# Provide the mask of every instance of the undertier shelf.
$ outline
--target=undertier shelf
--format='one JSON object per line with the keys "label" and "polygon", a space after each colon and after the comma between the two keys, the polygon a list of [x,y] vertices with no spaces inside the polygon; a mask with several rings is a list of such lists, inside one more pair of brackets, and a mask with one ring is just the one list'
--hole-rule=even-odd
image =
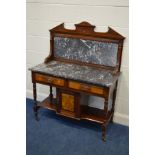
{"label": "undertier shelf", "polygon": [[110,120],[111,114],[112,113],[108,113],[107,117],[104,116],[103,110],[87,106],[81,106],[81,119],[84,119],[92,121],[99,123],[105,123]]}
{"label": "undertier shelf", "polygon": [[37,106],[40,107],[54,111],[58,114],[61,115],[69,117],[76,119],[82,119],[91,121],[99,123],[108,123],[106,122],[110,121],[110,119],[112,115],[113,114],[109,112],[106,118],[104,115],[103,110],[102,110],[95,108],[87,106],[81,105],[80,108],[80,118],[75,117],[74,118],[72,114],[70,117],[70,115],[68,116],[66,112],[66,116],[64,111],[61,112],[63,113],[58,113],[57,110],[56,103],[56,99],[53,99],[51,103],[50,98],[51,97],[47,97],[46,99],[41,102],[38,102]]}
{"label": "undertier shelf", "polygon": [[47,97],[47,98],[42,101],[43,102],[38,102],[37,106],[39,107],[43,107],[43,108],[56,111],[56,99],[53,99],[51,103],[50,98],[51,97]]}

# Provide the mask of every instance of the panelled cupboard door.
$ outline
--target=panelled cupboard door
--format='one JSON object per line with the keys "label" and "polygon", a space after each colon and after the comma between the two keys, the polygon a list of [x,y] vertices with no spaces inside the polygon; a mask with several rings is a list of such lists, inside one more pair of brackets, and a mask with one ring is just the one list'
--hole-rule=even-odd
{"label": "panelled cupboard door", "polygon": [[74,96],[69,94],[63,93],[61,94],[62,100],[62,104],[61,102],[62,106],[62,109],[72,112],[75,112],[74,108],[75,110],[74,106],[75,100],[75,97]]}
{"label": "panelled cupboard door", "polygon": [[71,92],[66,90],[59,89],[59,91],[57,88],[58,99],[59,97],[58,109],[60,110],[58,110],[60,114],[65,116],[74,118],[79,119],[80,115],[80,94],[75,92]]}

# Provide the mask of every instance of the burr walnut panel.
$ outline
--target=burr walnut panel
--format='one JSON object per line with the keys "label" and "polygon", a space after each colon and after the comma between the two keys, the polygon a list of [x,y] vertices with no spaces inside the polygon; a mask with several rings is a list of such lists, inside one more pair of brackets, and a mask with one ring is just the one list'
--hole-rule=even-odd
{"label": "burr walnut panel", "polygon": [[53,77],[49,76],[36,73],[35,75],[35,79],[37,82],[41,82],[45,83],[52,84],[60,86],[64,86],[64,82],[65,83],[63,79]]}
{"label": "burr walnut panel", "polygon": [[73,112],[74,112],[74,96],[72,95],[67,94],[63,93],[62,94],[62,109],[67,110]]}
{"label": "burr walnut panel", "polygon": [[106,95],[107,94],[106,91],[103,90],[103,88],[99,87],[86,84],[78,83],[80,82],[69,81],[68,86],[68,87],[73,89],[80,90],[88,92],[97,94],[102,95]]}

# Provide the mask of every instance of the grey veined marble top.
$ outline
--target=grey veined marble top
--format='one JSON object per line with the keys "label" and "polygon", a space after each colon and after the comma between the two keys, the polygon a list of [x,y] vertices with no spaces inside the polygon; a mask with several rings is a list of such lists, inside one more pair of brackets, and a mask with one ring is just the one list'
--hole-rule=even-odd
{"label": "grey veined marble top", "polygon": [[61,58],[78,61],[89,63],[97,64],[102,65],[114,67],[117,65],[117,60],[118,44],[114,43],[110,43],[101,41],[87,40],[75,38],[58,37],[54,37],[54,53],[55,57]]}
{"label": "grey veined marble top", "polygon": [[118,75],[113,75],[108,71],[104,70],[100,70],[92,67],[84,66],[73,64],[66,63],[57,61],[52,61],[48,63],[47,64],[43,63],[31,68],[30,69],[30,70],[38,72],[43,73],[49,74],[58,77],[64,77],[62,78],[77,80],[83,82],[100,85],[101,86],[109,86],[113,84],[116,80],[118,77]]}

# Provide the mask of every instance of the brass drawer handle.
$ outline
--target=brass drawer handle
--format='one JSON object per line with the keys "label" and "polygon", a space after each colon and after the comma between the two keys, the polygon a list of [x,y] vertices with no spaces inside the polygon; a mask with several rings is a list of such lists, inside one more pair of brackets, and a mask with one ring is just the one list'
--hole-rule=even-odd
{"label": "brass drawer handle", "polygon": [[90,89],[90,86],[85,85],[81,85],[81,89],[88,90]]}
{"label": "brass drawer handle", "polygon": [[47,78],[47,82],[53,82],[53,79],[51,78]]}

